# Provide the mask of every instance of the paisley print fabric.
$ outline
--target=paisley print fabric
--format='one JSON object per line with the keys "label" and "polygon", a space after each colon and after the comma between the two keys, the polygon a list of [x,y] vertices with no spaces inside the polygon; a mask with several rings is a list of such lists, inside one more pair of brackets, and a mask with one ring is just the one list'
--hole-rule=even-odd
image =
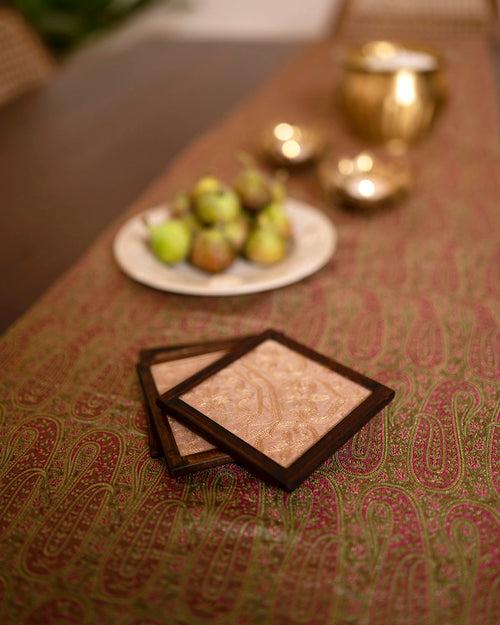
{"label": "paisley print fabric", "polygon": [[[433,42],[446,53],[450,101],[432,136],[411,150],[416,182],[411,195],[394,209],[367,217],[335,208],[321,195],[314,171],[301,171],[290,180],[289,193],[323,208],[339,228],[339,248],[332,262],[313,277],[278,291],[232,298],[199,298],[160,293],[130,281],[115,266],[110,249],[115,225],[0,341],[0,624],[5,625],[365,625],[493,625],[498,619],[498,603],[499,375],[498,299],[500,286],[498,133],[494,86],[486,44],[471,38]],[[146,415],[134,366],[140,348],[256,333],[271,326],[397,390],[395,400],[291,494],[267,485],[235,464],[175,479],[170,478],[162,461],[148,457]],[[332,102],[341,50],[328,43],[313,46],[220,125],[191,145],[132,209],[132,213],[159,203],[209,170],[230,181],[238,167],[233,155],[240,149],[253,150],[255,132],[276,118],[321,122],[337,153],[359,148],[345,130]]]}

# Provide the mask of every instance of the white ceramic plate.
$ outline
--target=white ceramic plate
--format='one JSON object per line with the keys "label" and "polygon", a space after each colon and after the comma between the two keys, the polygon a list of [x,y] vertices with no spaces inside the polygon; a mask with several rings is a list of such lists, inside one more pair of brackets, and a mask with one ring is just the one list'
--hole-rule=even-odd
{"label": "white ceramic plate", "polygon": [[321,212],[308,204],[289,198],[285,206],[291,220],[294,233],[294,240],[292,248],[286,258],[278,264],[266,268],[239,258],[224,273],[212,275],[199,270],[187,263],[183,263],[170,267],[157,260],[149,249],[147,242],[148,236],[144,218],[150,223],[160,223],[169,215],[167,206],[156,207],[136,216],[124,224],[115,237],[113,248],[115,259],[123,271],[132,278],[151,287],[170,292],[206,296],[222,296],[254,293],[278,288],[296,282],[317,271],[329,261],[335,251],[337,240],[336,229],[328,218]]}

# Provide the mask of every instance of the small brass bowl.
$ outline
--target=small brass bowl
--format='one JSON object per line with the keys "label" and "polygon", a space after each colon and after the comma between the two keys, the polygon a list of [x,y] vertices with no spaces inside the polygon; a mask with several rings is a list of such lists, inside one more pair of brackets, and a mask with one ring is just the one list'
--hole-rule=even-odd
{"label": "small brass bowl", "polygon": [[446,98],[446,89],[440,56],[428,49],[411,47],[385,41],[375,41],[351,52],[346,58],[344,75],[340,87],[341,104],[346,117],[357,134],[370,141],[381,142],[397,139],[410,143],[419,140],[429,131]]}
{"label": "small brass bowl", "polygon": [[311,127],[283,122],[274,124],[264,132],[262,139],[262,147],[265,155],[277,164],[286,167],[292,167],[309,163],[317,159],[324,151],[325,143],[322,139],[319,132]]}
{"label": "small brass bowl", "polygon": [[363,152],[351,158],[345,157],[338,160],[327,159],[321,163],[319,170],[320,180],[325,191],[334,195],[344,204],[367,210],[377,209],[392,202],[403,195],[408,189],[411,183],[411,176],[408,166],[400,160],[386,161],[368,152]]}

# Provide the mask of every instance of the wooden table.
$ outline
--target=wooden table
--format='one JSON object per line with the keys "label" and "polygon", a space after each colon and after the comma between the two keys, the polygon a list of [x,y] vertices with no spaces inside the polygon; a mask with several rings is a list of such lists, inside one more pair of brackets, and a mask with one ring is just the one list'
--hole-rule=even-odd
{"label": "wooden table", "polygon": [[[312,172],[303,171],[289,179],[289,194],[324,210],[338,229],[339,243],[334,259],[312,277],[276,291],[231,298],[200,298],[160,292],[126,278],[113,262],[111,245],[119,223],[108,228],[87,253],[0,341],[0,622],[5,625],[54,623],[124,625],[246,624],[315,625],[439,623],[486,625],[494,622],[500,542],[495,511],[498,506],[498,358],[498,200],[500,189],[495,91],[487,42],[479,37],[442,39],[451,91],[448,104],[433,133],[411,151],[416,184],[404,202],[370,217],[327,203]],[[149,458],[146,433],[147,418],[135,367],[140,349],[256,333],[271,326],[396,390],[395,400],[291,495],[269,486],[235,463],[177,479],[169,476],[162,460]],[[130,216],[167,198],[209,169],[228,181],[236,173],[235,151],[252,149],[253,133],[279,116],[326,124],[327,138],[339,153],[355,146],[340,116],[332,115],[332,87],[340,80],[338,62],[346,41],[333,48],[329,42],[312,45],[265,88],[257,90],[218,126],[202,134],[128,210]],[[295,409],[306,408],[323,395],[314,378],[306,385],[301,377]],[[79,202],[83,208],[106,190],[97,189],[102,171]],[[69,181],[73,173],[67,152],[57,160],[54,188],[62,168]],[[58,144],[71,143],[71,113],[66,109],[66,136],[61,129]],[[125,183],[126,173],[109,179],[110,190]],[[84,140],[74,150],[83,153],[94,145]],[[121,91],[134,81],[122,79]],[[115,110],[106,116],[112,128]],[[88,136],[94,117],[87,116]],[[125,159],[118,146],[112,153]]]}
{"label": "wooden table", "polygon": [[0,332],[21,315],[46,288],[81,255],[104,227],[133,201],[148,183],[164,169],[172,158],[198,134],[217,120],[272,73],[301,46],[296,43],[208,43],[153,40],[140,42],[118,54],[96,59],[89,53],[68,61],[51,84],[14,102],[0,110],[0,228],[1,235],[0,264],[3,270],[2,306],[0,316]]}

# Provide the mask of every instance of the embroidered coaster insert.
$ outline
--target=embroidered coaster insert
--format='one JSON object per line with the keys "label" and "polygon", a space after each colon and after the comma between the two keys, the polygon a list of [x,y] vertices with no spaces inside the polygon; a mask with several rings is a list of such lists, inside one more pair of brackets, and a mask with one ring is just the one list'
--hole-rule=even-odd
{"label": "embroidered coaster insert", "polygon": [[161,402],[173,414],[256,472],[289,489],[293,488],[327,457],[356,432],[394,396],[392,390],[317,353],[279,333],[269,330],[258,337],[250,339],[227,355],[173,389],[169,398],[162,397]]}
{"label": "embroidered coaster insert", "polygon": [[[151,368],[151,372],[153,379],[160,394],[164,393],[184,380],[202,369],[224,355],[225,352],[221,351],[172,361],[154,364]],[[214,447],[204,439],[194,433],[185,426],[167,414],[165,417],[171,429],[179,451],[180,455],[187,455],[209,450]]]}

